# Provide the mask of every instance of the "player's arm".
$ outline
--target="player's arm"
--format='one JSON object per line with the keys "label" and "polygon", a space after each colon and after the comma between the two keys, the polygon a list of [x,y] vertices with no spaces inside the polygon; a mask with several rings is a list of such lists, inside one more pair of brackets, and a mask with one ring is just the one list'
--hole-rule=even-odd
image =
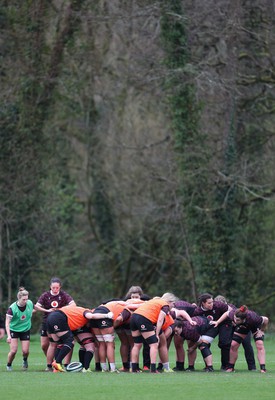
{"label": "player's arm", "polygon": [[53,311],[55,310],[51,308],[52,309],[45,309],[41,304],[37,302],[34,306],[34,310],[42,312],[49,313]]}
{"label": "player's arm", "polygon": [[175,312],[176,318],[182,318],[186,320],[193,326],[193,325],[197,325],[196,321],[193,321],[189,314],[184,310],[179,310],[175,308],[174,307],[171,311]]}
{"label": "player's arm", "polygon": [[93,313],[93,312],[89,310],[90,311],[86,310],[84,314],[85,318],[90,319],[103,319],[107,318],[108,319],[112,319],[113,317],[113,312],[103,313]]}
{"label": "player's arm", "polygon": [[135,310],[139,308],[140,306],[144,304],[144,301],[139,300],[139,302],[133,302],[133,299],[129,299],[129,302],[127,299],[127,308],[131,310]]}
{"label": "player's arm", "polygon": [[171,326],[169,326],[164,332],[164,334],[167,340],[169,337],[170,337],[173,332],[173,330]]}
{"label": "player's arm", "polygon": [[121,314],[115,319],[113,324],[114,328],[116,328],[122,324],[123,322],[123,317]]}
{"label": "player's arm", "polygon": [[159,336],[160,331],[164,322],[164,321],[166,314],[165,312],[161,310],[159,314],[158,319],[156,326],[156,336]]}
{"label": "player's arm", "polygon": [[229,310],[227,311],[216,321],[210,321],[210,324],[214,326],[215,327],[216,327],[226,319],[229,317],[229,312],[230,312]]}
{"label": "player's arm", "polygon": [[10,326],[10,322],[12,318],[12,315],[6,314],[6,318],[5,325],[7,336],[7,342],[10,343],[11,341]]}
{"label": "player's arm", "polygon": [[262,316],[263,321],[261,326],[261,330],[264,331],[265,331],[269,322],[269,321],[268,317]]}
{"label": "player's arm", "polygon": [[72,301],[71,301],[66,305],[69,306],[77,306],[77,305],[73,299]]}

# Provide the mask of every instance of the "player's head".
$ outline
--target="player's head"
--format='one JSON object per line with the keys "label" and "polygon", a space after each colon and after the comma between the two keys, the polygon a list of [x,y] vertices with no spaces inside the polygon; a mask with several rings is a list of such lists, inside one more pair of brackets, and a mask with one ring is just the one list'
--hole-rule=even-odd
{"label": "player's head", "polygon": [[235,311],[234,317],[234,321],[237,325],[243,323],[245,321],[247,314],[248,309],[246,305],[243,305]]}
{"label": "player's head", "polygon": [[50,288],[53,295],[55,295],[59,294],[61,287],[61,280],[59,278],[55,277],[53,277],[50,281]]}
{"label": "player's head", "polygon": [[204,309],[207,310],[212,310],[213,308],[213,296],[209,293],[204,293],[200,295],[198,299],[198,305]]}
{"label": "player's head", "polygon": [[128,291],[125,297],[125,299],[140,299],[143,294],[143,291],[140,286],[131,286]]}
{"label": "player's head", "polygon": [[18,292],[17,295],[18,300],[21,305],[23,305],[27,302],[29,294],[29,293],[24,287],[20,287]]}
{"label": "player's head", "polygon": [[227,304],[227,301],[225,297],[221,295],[217,295],[214,299],[214,301],[217,301]]}
{"label": "player's head", "polygon": [[161,299],[167,301],[165,302],[169,303],[170,307],[173,307],[174,305],[174,304],[178,299],[173,293],[167,292],[162,295]]}
{"label": "player's head", "polygon": [[173,330],[176,336],[179,336],[182,332],[183,325],[183,321],[179,320],[176,319],[173,325]]}

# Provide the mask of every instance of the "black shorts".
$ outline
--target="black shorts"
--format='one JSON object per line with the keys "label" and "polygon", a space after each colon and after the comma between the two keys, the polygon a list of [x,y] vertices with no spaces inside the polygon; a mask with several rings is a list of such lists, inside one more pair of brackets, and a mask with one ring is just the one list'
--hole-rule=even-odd
{"label": "black shorts", "polygon": [[241,334],[246,335],[249,333],[250,329],[244,325],[236,325],[234,329],[234,332]]}
{"label": "black shorts", "polygon": [[85,325],[84,326],[73,331],[72,330],[73,335],[77,335],[81,333],[91,333],[91,328],[89,326]]}
{"label": "black shorts", "polygon": [[131,331],[137,331],[137,330],[141,332],[148,332],[155,331],[156,329],[155,325],[148,319],[143,316],[134,313],[132,316],[130,324]]}
{"label": "black shorts", "polygon": [[17,332],[10,330],[10,335],[12,339],[20,339],[20,341],[29,341],[30,339],[30,330],[23,332]]}
{"label": "black shorts", "polygon": [[206,325],[199,328],[202,328],[198,330],[201,335],[210,336],[208,337],[215,338],[219,333],[219,332],[218,328],[211,325]]}
{"label": "black shorts", "polygon": [[[109,328],[113,326],[113,320],[108,318],[104,318],[102,319],[93,319],[89,321],[89,323],[90,327],[95,328],[102,329]],[[95,313],[102,313],[106,314],[111,311],[107,308],[103,306],[97,308],[93,311],[93,315]]]}
{"label": "black shorts", "polygon": [[41,337],[46,337],[48,336],[47,331],[47,321],[43,321],[41,325],[40,334]]}
{"label": "black shorts", "polygon": [[67,316],[62,311],[58,310],[50,313],[47,319],[47,332],[50,333],[56,333],[70,330],[68,323]]}

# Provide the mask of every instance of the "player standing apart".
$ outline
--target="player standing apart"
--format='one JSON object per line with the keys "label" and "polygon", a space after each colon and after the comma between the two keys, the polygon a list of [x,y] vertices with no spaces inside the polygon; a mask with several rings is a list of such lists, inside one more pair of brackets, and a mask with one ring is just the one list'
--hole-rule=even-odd
{"label": "player standing apart", "polygon": [[33,304],[31,300],[29,300],[29,292],[22,287],[20,287],[17,296],[18,300],[10,305],[7,311],[6,317],[6,321],[7,343],[9,343],[10,349],[8,354],[7,365],[7,371],[12,371],[12,363],[16,355],[18,348],[18,338],[21,342],[22,353],[23,357],[23,364],[22,366],[25,371],[28,367],[28,361],[30,341],[30,337],[31,321],[33,310]]}

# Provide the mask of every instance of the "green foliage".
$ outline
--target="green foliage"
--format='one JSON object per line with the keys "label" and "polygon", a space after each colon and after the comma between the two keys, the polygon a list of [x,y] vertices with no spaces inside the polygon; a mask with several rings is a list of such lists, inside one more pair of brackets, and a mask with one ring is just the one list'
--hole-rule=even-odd
{"label": "green foliage", "polygon": [[[66,160],[70,151],[63,136],[45,132],[45,122],[49,115],[55,100],[54,89],[56,82],[46,44],[46,19],[50,5],[30,1],[19,4],[15,1],[10,3],[5,13],[9,22],[4,33],[9,39],[9,57],[6,57],[4,67],[7,75],[10,58],[19,66],[15,78],[8,90],[7,80],[3,79],[5,91],[1,111],[1,134],[0,138],[1,150],[0,162],[1,184],[0,216],[2,228],[1,245],[3,250],[1,262],[1,283],[3,296],[10,302],[19,285],[25,285],[34,295],[38,295],[51,275],[69,276],[73,274],[72,268],[79,263],[79,248],[81,229],[74,233],[75,217],[82,210],[75,195],[75,187],[67,172]],[[48,84],[47,68],[54,84]],[[58,50],[61,56],[63,51],[61,40]],[[77,10],[81,1],[72,4]],[[66,33],[67,37],[73,34],[73,29]],[[13,36],[7,29],[13,26]],[[58,71],[58,63],[53,70]],[[9,95],[12,90],[16,95]],[[62,57],[55,60],[59,63]],[[48,277],[42,283],[44,276]]]}
{"label": "green foliage", "polygon": [[[202,219],[197,207],[204,207],[205,195],[201,189],[207,185],[206,168],[208,159],[206,139],[199,129],[199,123],[201,106],[196,100],[196,90],[192,78],[192,73],[188,63],[190,59],[187,41],[186,24],[180,1],[164,2],[161,28],[161,35],[166,51],[165,63],[169,69],[165,83],[165,89],[168,94],[168,101],[171,118],[171,126],[174,138],[174,146],[179,167],[180,174],[178,192],[178,199],[182,204],[181,224],[185,227],[186,236],[185,240],[181,240],[186,245],[179,245],[176,252],[187,260],[186,266],[189,271],[188,275],[193,282],[193,292],[189,292],[189,296],[196,297],[196,282],[194,282],[194,268],[199,271],[203,261],[199,256],[198,241],[198,235],[203,227],[197,223]],[[185,272],[181,262],[178,268],[179,273]],[[179,237],[178,242],[182,239],[182,230],[178,230]]]}
{"label": "green foliage", "polygon": [[[248,195],[250,183],[259,182],[254,194],[261,196],[262,188],[261,183],[267,167],[262,164],[265,145],[270,138],[270,128],[266,122],[259,126],[258,118],[266,115],[271,112],[273,100],[267,101],[268,96],[262,97],[259,93],[252,97],[242,97],[233,103],[230,124],[224,140],[224,157],[220,160],[216,159],[214,164],[212,160],[211,138],[206,138],[200,125],[200,114],[202,109],[196,98],[196,89],[193,83],[195,68],[192,68],[189,56],[187,34],[187,21],[184,17],[180,1],[163,1],[162,30],[161,34],[166,54],[165,64],[169,71],[165,84],[165,89],[169,94],[168,98],[174,142],[180,173],[178,200],[182,205],[181,221],[186,233],[185,247],[179,246],[177,251],[188,257],[189,265],[193,267],[196,291],[211,291],[215,294],[221,292],[239,302],[246,300],[252,305],[264,286],[256,265],[266,265],[266,258],[270,244],[263,230],[267,228],[266,204],[263,199],[253,202],[253,196]],[[251,28],[260,32],[261,21],[259,8],[252,8],[246,13]],[[250,40],[248,47],[258,59],[262,42]],[[251,83],[256,80],[255,70],[256,66],[250,63]],[[212,176],[212,166],[219,171],[220,176]],[[243,165],[247,165],[247,170],[243,172]],[[254,172],[252,165],[258,165]],[[243,287],[247,288],[244,294]]]}
{"label": "green foliage", "polygon": [[[0,202],[3,253],[1,278],[5,296],[14,292],[19,283],[32,288],[35,296],[46,289],[51,275],[59,275],[68,291],[79,301],[94,302],[110,295],[122,296],[131,284],[139,284],[152,296],[168,289],[193,301],[199,291],[220,292],[241,303],[245,297],[250,305],[257,302],[257,296],[265,296],[265,290],[272,291],[274,247],[274,205],[265,198],[272,198],[274,192],[272,188],[274,164],[272,154],[273,118],[274,104],[272,70],[272,54],[268,54],[268,42],[272,31],[269,17],[265,19],[261,8],[248,1],[241,13],[241,26],[245,26],[235,43],[236,55],[239,49],[239,60],[230,60],[230,89],[223,64],[215,67],[194,48],[196,59],[192,59],[188,34],[193,33],[203,48],[203,35],[220,36],[208,23],[195,27],[200,12],[206,12],[202,2],[185,18],[182,0],[131,3],[125,0],[109,8],[109,2],[93,1],[56,2],[5,0],[0,6],[2,44],[0,81],[3,99],[0,110],[1,181]],[[158,147],[144,142],[145,151],[153,155],[152,165],[138,146],[126,145],[123,136],[115,137],[119,129],[128,131],[133,119],[142,117],[142,108],[129,117],[124,110],[133,110],[127,99],[142,96],[158,85],[160,76],[165,77],[160,93],[161,105],[170,117],[169,140],[164,143],[168,152],[169,176],[164,170],[163,153],[158,153]],[[214,73],[228,97],[232,97],[232,107],[230,124],[220,132],[201,126],[202,105],[195,83],[202,81],[195,74],[204,72],[205,67],[209,76]],[[116,51],[128,43],[116,39],[127,30],[135,39],[142,14],[147,20],[142,28],[153,37],[154,46],[162,45],[154,57],[145,52],[141,62],[133,67],[132,60],[139,60],[142,42],[128,39],[131,57],[119,58]],[[132,175],[126,177],[131,183],[113,184],[112,178],[117,172],[114,166],[127,161],[127,151],[133,151]],[[158,28],[152,36],[151,21],[159,17],[152,10],[161,6],[161,36],[159,41]],[[131,185],[144,177],[152,182],[147,193],[140,193]],[[113,140],[117,140],[118,163],[108,159]],[[134,171],[134,162],[149,166],[147,175]],[[118,31],[113,31],[113,8],[118,11]],[[216,139],[223,149],[216,155]],[[154,63],[165,52],[161,65]],[[111,120],[108,113],[113,108],[116,114]],[[128,211],[138,203],[139,212]],[[230,38],[231,26],[224,30]],[[132,13],[131,6],[141,9]],[[159,132],[152,132],[152,138],[156,138]],[[149,116],[148,121],[148,137],[151,122]],[[139,55],[133,52],[136,44]],[[122,175],[127,167],[118,172]]]}

